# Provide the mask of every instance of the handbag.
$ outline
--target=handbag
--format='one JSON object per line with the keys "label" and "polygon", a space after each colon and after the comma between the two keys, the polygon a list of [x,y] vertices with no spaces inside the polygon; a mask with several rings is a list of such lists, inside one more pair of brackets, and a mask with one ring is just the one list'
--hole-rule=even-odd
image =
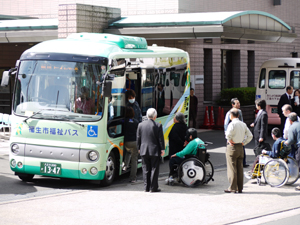
{"label": "handbag", "polygon": [[254,153],[256,157],[257,156],[261,154],[262,152],[262,150],[271,151],[272,149],[269,143],[262,141],[264,142],[260,142],[254,149]]}

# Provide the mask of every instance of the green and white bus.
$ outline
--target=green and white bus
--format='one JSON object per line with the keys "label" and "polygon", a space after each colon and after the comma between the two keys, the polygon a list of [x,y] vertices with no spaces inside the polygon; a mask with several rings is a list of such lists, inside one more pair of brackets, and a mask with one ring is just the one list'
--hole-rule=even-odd
{"label": "green and white bus", "polygon": [[[21,180],[29,181],[36,175],[66,178],[93,180],[99,180],[103,186],[110,185],[116,176],[124,173],[122,167],[124,152],[124,116],[126,102],[125,95],[126,90],[133,89],[136,93],[136,97],[144,117],[149,107],[157,108],[157,99],[159,95],[157,88],[158,83],[167,84],[166,73],[175,74],[171,79],[178,79],[171,88],[164,88],[167,93],[165,99],[165,114],[155,120],[163,124],[163,128],[166,145],[166,153],[168,153],[168,135],[173,125],[174,114],[179,111],[184,113],[188,122],[190,83],[190,66],[188,53],[179,49],[154,46],[148,46],[145,38],[93,33],[75,33],[66,38],[42,42],[25,51],[17,62],[16,68],[11,70],[11,74],[15,73],[15,84],[11,120],[12,131],[10,141],[10,167]],[[137,167],[142,167],[140,162]]]}

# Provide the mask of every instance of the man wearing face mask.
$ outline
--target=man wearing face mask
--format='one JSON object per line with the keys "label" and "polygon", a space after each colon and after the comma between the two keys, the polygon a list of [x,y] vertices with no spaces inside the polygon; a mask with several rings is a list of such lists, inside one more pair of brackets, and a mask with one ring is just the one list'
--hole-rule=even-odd
{"label": "man wearing face mask", "polygon": [[136,94],[135,93],[133,90],[127,90],[126,93],[126,97],[127,101],[126,106],[128,107],[132,107],[134,111],[134,118],[140,122],[142,122],[142,115],[141,110],[139,106],[138,102],[135,101]]}

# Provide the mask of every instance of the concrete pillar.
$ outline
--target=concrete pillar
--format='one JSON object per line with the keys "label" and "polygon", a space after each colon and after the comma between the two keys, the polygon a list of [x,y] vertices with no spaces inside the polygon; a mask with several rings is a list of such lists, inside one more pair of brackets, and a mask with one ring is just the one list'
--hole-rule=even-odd
{"label": "concrete pillar", "polygon": [[218,48],[213,48],[212,51],[212,57],[213,61],[212,66],[212,100],[215,101],[218,99],[221,89],[221,50]]}
{"label": "concrete pillar", "polygon": [[58,30],[58,38],[64,38],[68,36],[68,35],[72,33],[85,32],[102,33],[103,29],[107,28],[109,24],[113,21],[121,18],[121,9],[117,8],[114,8],[98,6],[79,4],[60,4],[58,13],[59,17]]}
{"label": "concrete pillar", "polygon": [[240,86],[238,87],[248,87],[248,54],[247,50],[240,50]]}

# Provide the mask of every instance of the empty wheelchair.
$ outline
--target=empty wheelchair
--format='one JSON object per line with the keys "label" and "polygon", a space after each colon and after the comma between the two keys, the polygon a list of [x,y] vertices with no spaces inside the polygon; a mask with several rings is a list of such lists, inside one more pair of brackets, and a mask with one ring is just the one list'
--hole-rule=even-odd
{"label": "empty wheelchair", "polygon": [[[195,187],[201,185],[201,184],[205,184],[212,180],[213,182],[214,169],[212,164],[209,159],[209,155],[206,148],[208,144],[213,144],[209,142],[206,142],[203,144],[198,145],[197,151],[197,155],[187,155],[185,156],[185,160],[179,165],[175,165],[175,170],[177,173],[177,178],[179,183],[181,182],[185,185],[189,187]],[[174,182],[174,181],[170,183],[172,186]]]}
{"label": "empty wheelchair", "polygon": [[261,182],[262,174],[266,183],[273,187],[280,187],[286,184],[291,184],[295,183],[298,179],[299,173],[299,171],[296,160],[294,158],[288,157],[282,158],[284,159],[278,158],[274,159],[268,156],[262,154],[262,155],[259,156],[259,162],[256,164],[252,174],[251,179],[257,179],[257,182],[260,186]]}

